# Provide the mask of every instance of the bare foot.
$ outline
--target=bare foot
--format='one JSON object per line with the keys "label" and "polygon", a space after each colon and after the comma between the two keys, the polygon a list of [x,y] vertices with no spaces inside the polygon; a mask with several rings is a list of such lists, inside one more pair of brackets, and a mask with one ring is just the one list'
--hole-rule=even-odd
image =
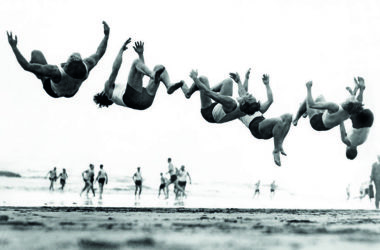
{"label": "bare foot", "polygon": [[276,165],[281,166],[281,163],[280,156],[279,152],[275,152],[275,150],[273,153],[274,161]]}
{"label": "bare foot", "polygon": [[181,81],[172,85],[167,89],[167,93],[170,94],[174,93],[175,91],[176,90],[182,87],[184,83],[185,82],[181,80]]}

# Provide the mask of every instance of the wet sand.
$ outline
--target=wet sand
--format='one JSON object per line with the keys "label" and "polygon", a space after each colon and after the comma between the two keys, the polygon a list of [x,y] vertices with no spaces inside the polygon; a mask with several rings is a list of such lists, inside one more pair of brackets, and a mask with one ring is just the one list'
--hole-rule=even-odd
{"label": "wet sand", "polygon": [[0,207],[0,249],[346,249],[380,249],[380,211],[369,210],[292,210],[270,209],[198,209],[176,208],[117,208],[95,207]]}

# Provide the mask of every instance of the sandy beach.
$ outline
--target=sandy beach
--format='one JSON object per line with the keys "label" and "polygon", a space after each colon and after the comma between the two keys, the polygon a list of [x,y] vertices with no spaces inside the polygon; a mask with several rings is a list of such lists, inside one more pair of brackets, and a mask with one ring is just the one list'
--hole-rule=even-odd
{"label": "sandy beach", "polygon": [[303,210],[239,209],[198,209],[176,208],[132,208],[62,207],[0,207],[0,249],[7,249],[380,249],[380,212],[364,210]]}

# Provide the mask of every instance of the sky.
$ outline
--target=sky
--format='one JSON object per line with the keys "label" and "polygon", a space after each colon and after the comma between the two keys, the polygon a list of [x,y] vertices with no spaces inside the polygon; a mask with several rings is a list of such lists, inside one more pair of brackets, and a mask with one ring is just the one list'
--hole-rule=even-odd
{"label": "sky", "polygon": [[[176,166],[185,165],[195,181],[225,181],[231,183],[255,182],[260,178],[263,184],[276,180],[280,185],[322,194],[333,192],[344,193],[347,183],[358,183],[368,180],[371,166],[380,150],[378,141],[380,130],[377,120],[379,113],[380,51],[380,2],[376,0],[328,0],[206,1],[195,0],[189,1],[142,1],[2,0],[0,4],[0,67],[1,71],[0,112],[0,169],[19,171],[30,169],[49,170],[52,166],[65,167],[70,173],[80,173],[91,163],[98,165],[102,163],[111,175],[132,175],[137,166],[141,166],[143,174],[149,179],[159,178],[159,172],[167,171],[167,158],[171,157]],[[134,41],[145,41],[145,60],[148,68],[160,63],[165,66],[173,82],[184,80],[190,85],[189,72],[193,69],[208,77],[212,86],[227,77],[229,72],[239,72],[242,77],[248,68],[252,68],[249,90],[260,100],[266,101],[265,88],[261,81],[262,74],[269,74],[275,101],[264,117],[275,117],[285,113],[295,114],[306,93],[305,83],[312,79],[314,97],[323,94],[328,101],[343,102],[348,95],[344,87],[354,84],[353,77],[363,76],[366,82],[364,103],[376,116],[367,142],[359,148],[359,155],[353,162],[345,159],[345,146],[340,140],[339,127],[323,133],[314,131],[307,120],[300,120],[298,127],[292,126],[283,146],[288,155],[282,158],[282,166],[277,168],[272,159],[273,140],[264,141],[253,138],[248,129],[238,120],[223,124],[208,124],[200,115],[199,93],[195,93],[190,100],[185,99],[181,90],[168,97],[164,86],[160,87],[152,107],[144,111],[138,111],[114,105],[100,110],[92,101],[93,95],[102,90],[105,82],[111,72],[112,64],[121,45],[129,36]],[[72,52],[80,52],[84,58],[93,54],[103,37],[103,19],[109,24],[111,30],[106,53],[73,98],[53,99],[45,93],[40,82],[30,73],[23,70],[17,62],[7,41],[6,30],[13,31],[18,37],[18,48],[28,60],[33,49],[42,50],[50,64],[58,64],[65,61]],[[131,63],[137,56],[130,45],[126,53],[116,82],[125,84]],[[352,124],[347,120],[346,128]]]}

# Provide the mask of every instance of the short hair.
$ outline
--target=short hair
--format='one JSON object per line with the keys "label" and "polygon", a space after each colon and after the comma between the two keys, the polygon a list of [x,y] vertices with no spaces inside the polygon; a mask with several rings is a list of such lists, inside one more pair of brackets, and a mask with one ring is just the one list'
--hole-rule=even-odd
{"label": "short hair", "polygon": [[260,110],[260,103],[256,101],[253,97],[250,97],[246,98],[242,98],[241,102],[240,103],[240,110],[249,115],[253,115],[256,112]]}
{"label": "short hair", "polygon": [[87,72],[86,66],[85,66],[83,61],[71,61],[67,63],[67,69],[71,74],[70,76],[76,79],[82,79],[86,76]]}
{"label": "short hair", "polygon": [[346,151],[346,155],[347,159],[348,159],[352,160],[356,158],[358,152],[357,151],[356,147],[347,147]]}
{"label": "short hair", "polygon": [[100,168],[103,168],[103,164],[100,164]]}
{"label": "short hair", "polygon": [[170,163],[172,159],[170,158],[168,158],[168,160]]}
{"label": "short hair", "polygon": [[351,119],[353,128],[359,129],[361,128],[370,127],[373,125],[374,117],[374,116],[371,110],[367,109],[364,109],[362,110],[356,114],[354,114],[349,118]]}
{"label": "short hair", "polygon": [[98,108],[107,107],[108,107],[113,104],[113,101],[109,99],[107,95],[103,92],[101,92],[97,94],[93,97],[93,101],[100,107]]}
{"label": "short hair", "polygon": [[346,111],[350,114],[356,114],[363,110],[363,104],[359,102],[355,102],[357,101],[353,102],[350,102],[346,105],[348,106],[343,106],[343,109]]}

